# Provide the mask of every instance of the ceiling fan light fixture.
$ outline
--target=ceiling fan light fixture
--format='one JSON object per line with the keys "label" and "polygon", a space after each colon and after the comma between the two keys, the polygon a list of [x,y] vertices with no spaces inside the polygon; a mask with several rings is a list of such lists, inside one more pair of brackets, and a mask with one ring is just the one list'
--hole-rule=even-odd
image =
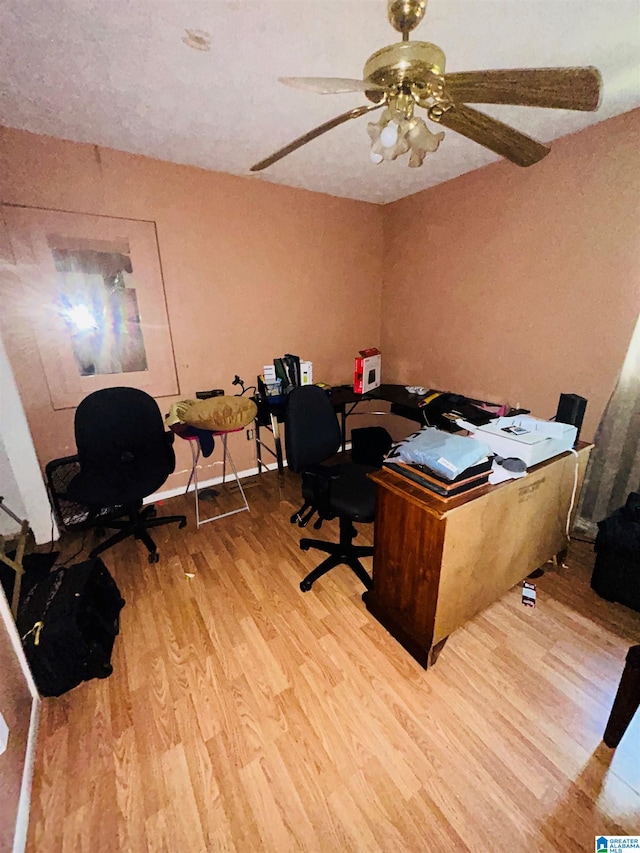
{"label": "ceiling fan light fixture", "polygon": [[410,123],[410,127],[407,134],[409,138],[411,146],[411,153],[409,161],[409,166],[415,168],[422,165],[427,153],[434,153],[438,148],[440,143],[445,135],[442,131],[435,134],[430,131],[425,121],[421,118],[414,118]]}
{"label": "ceiling fan light fixture", "polygon": [[320,93],[363,92],[371,103],[347,111],[309,131],[252,166],[250,171],[261,171],[316,138],[349,120],[358,118],[376,109],[383,109],[380,121],[366,125],[371,141],[370,159],[375,163],[394,159],[410,151],[409,167],[421,167],[427,153],[435,152],[444,136],[444,132],[432,133],[423,120],[414,118],[415,105],[425,110],[427,118],[482,146],[521,167],[532,166],[549,153],[549,147],[470,105],[498,104],[584,111],[596,111],[600,102],[602,78],[595,67],[493,69],[445,74],[445,54],[437,45],[422,41],[409,41],[409,34],[423,19],[427,0],[387,0],[389,21],[402,35],[402,42],[388,45],[377,51],[366,61],[361,80],[338,78],[281,78],[287,84]]}
{"label": "ceiling fan light fixture", "polygon": [[[366,127],[371,140],[370,158],[373,163],[378,164],[384,161],[394,160],[411,151],[408,165],[413,168],[421,166],[427,153],[435,152],[444,136],[444,132],[433,134],[428,128],[423,119],[414,117],[402,118],[400,122],[392,118],[390,109],[386,109],[378,122],[370,122]],[[393,135],[394,141],[390,141]]]}

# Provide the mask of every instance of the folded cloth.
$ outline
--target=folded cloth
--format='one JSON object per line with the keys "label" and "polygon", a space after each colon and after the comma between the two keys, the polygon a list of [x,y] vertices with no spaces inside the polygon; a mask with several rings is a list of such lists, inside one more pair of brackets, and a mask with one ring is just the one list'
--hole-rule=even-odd
{"label": "folded cloth", "polygon": [[203,457],[209,457],[213,452],[215,443],[212,431],[200,429],[181,422],[176,422],[170,425],[170,429],[176,434],[185,439],[197,438]]}
{"label": "folded cloth", "polygon": [[405,462],[423,464],[445,479],[453,480],[468,468],[477,464],[486,457],[493,455],[489,445],[473,438],[452,434],[433,427],[426,427],[401,442],[393,454]]}

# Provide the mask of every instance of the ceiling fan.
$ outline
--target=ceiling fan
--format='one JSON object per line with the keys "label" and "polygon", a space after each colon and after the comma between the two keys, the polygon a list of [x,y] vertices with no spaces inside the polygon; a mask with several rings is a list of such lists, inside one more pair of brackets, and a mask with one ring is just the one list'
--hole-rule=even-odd
{"label": "ceiling fan", "polygon": [[432,133],[422,117],[415,114],[415,107],[424,108],[428,120],[457,132],[520,166],[529,166],[541,160],[549,151],[548,147],[515,129],[473,108],[467,104],[503,104],[586,111],[596,111],[600,101],[601,75],[595,67],[508,69],[462,72],[445,74],[445,55],[439,47],[429,42],[409,41],[409,34],[424,18],[427,0],[388,0],[388,18],[393,27],[402,34],[402,41],[377,50],[365,63],[362,80],[340,78],[290,77],[278,78],[283,84],[321,94],[362,91],[372,103],[354,108],[320,125],[252,166],[251,171],[263,170],[317,137],[348,121],[379,109],[383,110],[378,121],[367,124],[371,145],[370,158],[376,164],[409,153],[409,167],[419,167],[428,153],[435,151],[444,136],[444,132]]}

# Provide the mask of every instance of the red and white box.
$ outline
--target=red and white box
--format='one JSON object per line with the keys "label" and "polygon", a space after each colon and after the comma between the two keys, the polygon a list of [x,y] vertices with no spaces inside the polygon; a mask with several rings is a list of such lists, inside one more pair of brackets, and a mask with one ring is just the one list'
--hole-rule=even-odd
{"label": "red and white box", "polygon": [[355,358],[354,379],[353,389],[355,393],[362,394],[380,386],[381,356],[380,350],[376,348],[372,348],[360,351],[359,356]]}

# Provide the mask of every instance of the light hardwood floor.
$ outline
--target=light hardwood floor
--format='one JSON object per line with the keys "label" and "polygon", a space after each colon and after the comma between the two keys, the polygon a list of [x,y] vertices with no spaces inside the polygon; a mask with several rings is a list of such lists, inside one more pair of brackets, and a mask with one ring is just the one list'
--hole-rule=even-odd
{"label": "light hardwood floor", "polygon": [[[538,607],[523,607],[517,587],[453,635],[433,668],[424,671],[364,609],[361,585],[346,567],[336,569],[303,595],[297,583],[321,559],[319,552],[298,550],[299,529],[288,522],[299,501],[298,479],[288,472],[281,488],[275,473],[265,474],[247,489],[251,510],[195,529],[192,498],[167,500],[159,512],[187,511],[190,526],[155,530],[162,560],[149,566],[143,546],[129,540],[103,556],[126,600],[109,679],[85,683],[58,699],[44,699],[27,850],[34,852],[252,851],[341,851],[593,851],[595,834],[640,834],[640,714],[615,752],[600,742],[629,645],[640,642],[640,614],[600,600],[588,587],[594,552],[589,544],[572,543],[566,568],[549,568],[538,584]],[[333,521],[306,534],[330,539],[338,534]],[[361,526],[360,542],[371,542],[372,527]],[[70,537],[61,543],[70,555],[80,540]]]}

